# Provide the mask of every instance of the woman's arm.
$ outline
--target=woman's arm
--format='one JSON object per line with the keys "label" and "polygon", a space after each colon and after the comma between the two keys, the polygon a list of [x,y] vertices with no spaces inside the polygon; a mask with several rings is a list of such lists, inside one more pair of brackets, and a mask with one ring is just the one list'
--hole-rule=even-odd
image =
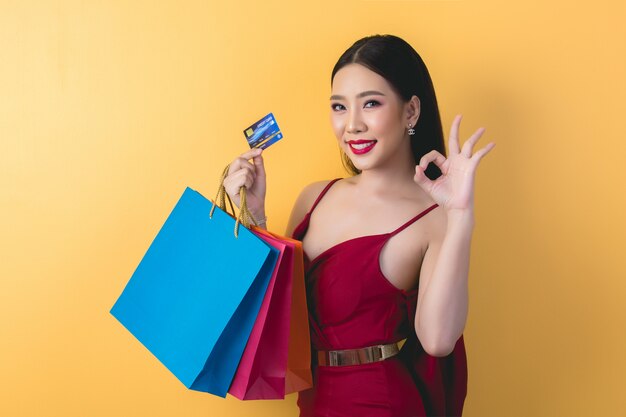
{"label": "woman's arm", "polygon": [[464,330],[468,313],[468,276],[471,239],[474,223],[472,210],[453,210],[448,212],[446,224],[432,238],[423,259],[420,273],[418,298],[415,319],[415,331],[426,352],[437,357],[450,355]]}
{"label": "woman's arm", "polygon": [[[496,145],[493,141],[472,154],[474,146],[486,129],[481,127],[460,147],[458,135],[459,127],[462,116],[457,114],[451,128],[449,143],[449,154],[447,158],[436,150],[429,152],[420,159],[414,179],[445,212],[445,228],[440,227],[429,240],[429,245],[422,264],[415,320],[415,330],[424,349],[433,356],[446,356],[452,352],[464,329],[468,311],[468,274],[471,237],[474,225],[474,183],[476,170],[480,160]],[[432,161],[443,173],[435,180],[430,180],[425,174],[425,170]]]}

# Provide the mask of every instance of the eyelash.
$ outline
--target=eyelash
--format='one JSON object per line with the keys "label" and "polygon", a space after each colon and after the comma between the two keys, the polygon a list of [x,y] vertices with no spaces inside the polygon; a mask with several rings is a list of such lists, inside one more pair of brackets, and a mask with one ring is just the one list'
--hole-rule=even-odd
{"label": "eyelash", "polygon": [[[337,103],[333,103],[332,105],[331,103],[331,109],[334,111],[339,111],[334,108],[337,106],[342,106],[342,105]],[[370,103],[374,103],[378,106],[381,103],[375,100],[370,100],[365,103],[366,105]]]}

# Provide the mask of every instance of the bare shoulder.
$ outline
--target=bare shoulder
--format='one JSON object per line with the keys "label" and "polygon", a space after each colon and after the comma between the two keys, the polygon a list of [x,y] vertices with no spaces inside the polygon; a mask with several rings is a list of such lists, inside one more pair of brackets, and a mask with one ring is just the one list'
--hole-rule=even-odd
{"label": "bare shoulder", "polygon": [[447,215],[445,211],[441,206],[437,206],[426,215],[423,219],[423,232],[426,238],[428,245],[437,245],[441,243],[445,235],[447,224]]}
{"label": "bare shoulder", "polygon": [[304,187],[297,198],[292,209],[285,234],[285,236],[292,236],[295,229],[302,221],[307,213],[311,208],[319,195],[323,190],[332,180],[321,180],[309,184]]}

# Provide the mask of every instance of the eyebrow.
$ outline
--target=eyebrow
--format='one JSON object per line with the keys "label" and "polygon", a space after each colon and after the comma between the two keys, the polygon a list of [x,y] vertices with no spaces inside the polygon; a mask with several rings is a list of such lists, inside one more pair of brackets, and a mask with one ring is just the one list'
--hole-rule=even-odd
{"label": "eyebrow", "polygon": [[[360,93],[355,97],[359,98],[371,95],[378,95],[385,96],[384,94],[378,91],[372,90],[368,90]],[[345,99],[345,97],[340,95],[332,95],[329,100],[334,100]]]}

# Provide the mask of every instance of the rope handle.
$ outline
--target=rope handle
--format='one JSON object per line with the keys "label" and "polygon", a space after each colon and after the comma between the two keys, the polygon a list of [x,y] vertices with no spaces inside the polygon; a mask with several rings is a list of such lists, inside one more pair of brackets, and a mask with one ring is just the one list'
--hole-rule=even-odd
{"label": "rope handle", "polygon": [[250,228],[252,223],[253,224],[258,227],[259,225],[252,215],[247,206],[246,197],[246,186],[240,186],[240,210],[238,215],[235,215],[235,210],[230,197],[225,189],[224,182],[229,170],[230,164],[228,164],[225,168],[220,176],[218,189],[209,217],[212,218],[216,206],[216,202],[220,202],[217,205],[228,214],[225,201],[227,198],[232,211],[232,216],[236,218],[234,233],[235,237],[238,237],[238,227],[241,223],[245,228]]}

